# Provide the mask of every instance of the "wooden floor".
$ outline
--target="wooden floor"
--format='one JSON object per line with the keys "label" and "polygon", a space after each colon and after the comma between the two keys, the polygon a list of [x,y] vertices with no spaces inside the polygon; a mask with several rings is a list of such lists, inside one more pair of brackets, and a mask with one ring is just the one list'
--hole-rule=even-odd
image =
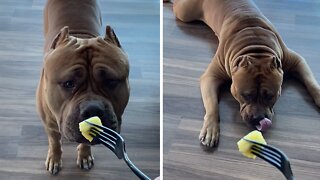
{"label": "wooden floor", "polygon": [[[43,36],[42,31],[42,12],[45,0],[0,0],[0,7],[0,128],[0,180],[31,180],[55,179],[64,180],[76,179],[80,180],[89,179],[99,180],[104,179],[137,179],[124,162],[117,159],[115,155],[103,146],[92,147],[95,158],[95,167],[90,171],[83,171],[76,167],[76,143],[63,143],[63,169],[58,176],[54,177],[47,173],[44,166],[47,150],[47,137],[35,109],[35,93],[42,63]],[[160,88],[160,80],[159,36],[160,32],[159,19],[159,0],[137,0],[133,2],[126,0],[100,0],[104,23],[109,24],[113,27],[129,57],[131,68],[130,76],[131,90],[131,97],[123,119],[122,134],[127,142],[126,147],[130,158],[139,168],[152,178],[159,176],[160,172],[160,102],[159,98]]]}
{"label": "wooden floor", "polygon": [[[200,179],[233,180],[239,179],[254,180],[278,180],[285,179],[279,171],[267,163],[259,159],[253,160],[244,157],[237,150],[236,142],[243,136],[251,131],[242,121],[239,114],[239,104],[233,99],[227,86],[221,96],[220,107],[221,133],[219,148],[212,152],[204,152],[199,145],[198,136],[203,121],[204,111],[199,88],[199,77],[203,73],[215,52],[218,42],[212,31],[202,23],[192,23],[186,24],[176,20],[173,14],[171,4],[165,4],[163,10],[164,19],[163,23],[164,27],[163,37],[164,43],[163,72],[164,90],[164,148],[164,179]],[[275,106],[275,116],[272,128],[264,135],[268,143],[282,149],[290,159],[293,172],[297,180],[320,180],[320,112],[302,85],[294,79],[289,79],[284,84],[282,95]],[[316,77],[320,82],[320,2],[315,0],[268,1],[262,0],[254,0],[261,10],[276,27],[287,45],[305,57]]]}

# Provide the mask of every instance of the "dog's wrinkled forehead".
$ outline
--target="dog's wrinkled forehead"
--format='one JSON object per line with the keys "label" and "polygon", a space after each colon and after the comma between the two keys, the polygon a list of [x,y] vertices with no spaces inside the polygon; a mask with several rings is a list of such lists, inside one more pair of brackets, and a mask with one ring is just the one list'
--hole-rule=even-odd
{"label": "dog's wrinkled forehead", "polygon": [[128,58],[124,51],[120,48],[114,44],[107,41],[99,37],[88,40],[87,49],[93,50],[92,51],[92,62],[93,64],[97,64],[102,63],[110,66],[118,70],[124,70],[126,74],[129,72],[129,65]]}
{"label": "dog's wrinkled forehead", "polygon": [[48,52],[45,57],[45,71],[50,74],[50,71],[59,72],[67,70],[74,66],[80,66],[87,67],[102,66],[105,68],[112,67],[112,69],[117,69],[118,73],[124,76],[128,76],[129,72],[129,65],[127,56],[122,49],[109,42],[106,41],[100,37],[93,38],[89,39],[83,39],[69,36],[65,41],[58,46]]}

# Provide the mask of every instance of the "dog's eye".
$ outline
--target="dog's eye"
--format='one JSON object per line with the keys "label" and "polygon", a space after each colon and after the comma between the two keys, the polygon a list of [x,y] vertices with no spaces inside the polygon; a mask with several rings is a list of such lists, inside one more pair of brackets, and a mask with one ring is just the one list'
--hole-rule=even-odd
{"label": "dog's eye", "polygon": [[249,102],[253,100],[254,96],[253,98],[253,95],[249,94],[243,94],[241,95],[245,101],[249,101]]}
{"label": "dog's eye", "polygon": [[71,90],[75,87],[75,81],[71,80],[67,80],[69,81],[66,81],[62,83],[62,87],[66,89]]}
{"label": "dog's eye", "polygon": [[265,94],[265,98],[267,101],[271,101],[273,98],[274,97],[273,94]]}
{"label": "dog's eye", "polygon": [[106,81],[106,84],[107,88],[112,89],[112,90],[116,88],[118,85],[120,81],[121,80],[115,80],[117,79],[112,80],[114,79],[110,79]]}

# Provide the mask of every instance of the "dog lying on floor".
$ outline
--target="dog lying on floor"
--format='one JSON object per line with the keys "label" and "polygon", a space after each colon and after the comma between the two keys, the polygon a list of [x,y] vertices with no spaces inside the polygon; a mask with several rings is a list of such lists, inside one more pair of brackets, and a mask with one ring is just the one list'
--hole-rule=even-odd
{"label": "dog lying on floor", "polygon": [[305,86],[319,108],[320,106],[320,87],[303,57],[287,47],[284,43],[272,24],[258,9],[251,0],[175,0],[173,7],[174,12],[177,18],[184,22],[190,22],[196,20],[204,21],[215,33],[219,40],[219,44],[216,53],[208,67],[202,76],[200,82],[202,98],[206,113],[204,117],[204,121],[203,126],[200,132],[199,139],[204,146],[209,147],[215,147],[218,143],[220,130],[219,122],[218,96],[221,85],[228,81],[232,81],[231,88],[231,92],[233,96],[240,104],[240,114],[245,123],[254,127],[258,127],[270,125],[272,118],[274,114],[273,107],[281,93],[281,88],[284,73],[292,74],[298,78]]}

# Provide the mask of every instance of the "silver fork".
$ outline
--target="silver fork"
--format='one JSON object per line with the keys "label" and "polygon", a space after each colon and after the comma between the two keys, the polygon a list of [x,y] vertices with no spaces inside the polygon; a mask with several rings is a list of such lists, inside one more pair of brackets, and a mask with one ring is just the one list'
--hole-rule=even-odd
{"label": "silver fork", "polygon": [[126,152],[125,146],[125,142],[121,135],[109,128],[103,126],[97,125],[86,121],[84,121],[92,126],[93,126],[90,130],[90,135],[94,138],[93,141],[98,142],[99,142],[108,148],[120,159],[124,159],[124,160],[128,166],[134,173],[137,176],[142,180],[149,180],[151,179],[147,176],[134,165],[129,158]]}
{"label": "silver fork", "polygon": [[258,157],[266,161],[274,166],[281,171],[286,178],[288,180],[294,180],[294,176],[293,175],[288,157],[280,150],[279,149],[272,146],[259,143],[258,142],[246,139],[243,139],[249,142],[254,144],[251,148],[251,152]]}

